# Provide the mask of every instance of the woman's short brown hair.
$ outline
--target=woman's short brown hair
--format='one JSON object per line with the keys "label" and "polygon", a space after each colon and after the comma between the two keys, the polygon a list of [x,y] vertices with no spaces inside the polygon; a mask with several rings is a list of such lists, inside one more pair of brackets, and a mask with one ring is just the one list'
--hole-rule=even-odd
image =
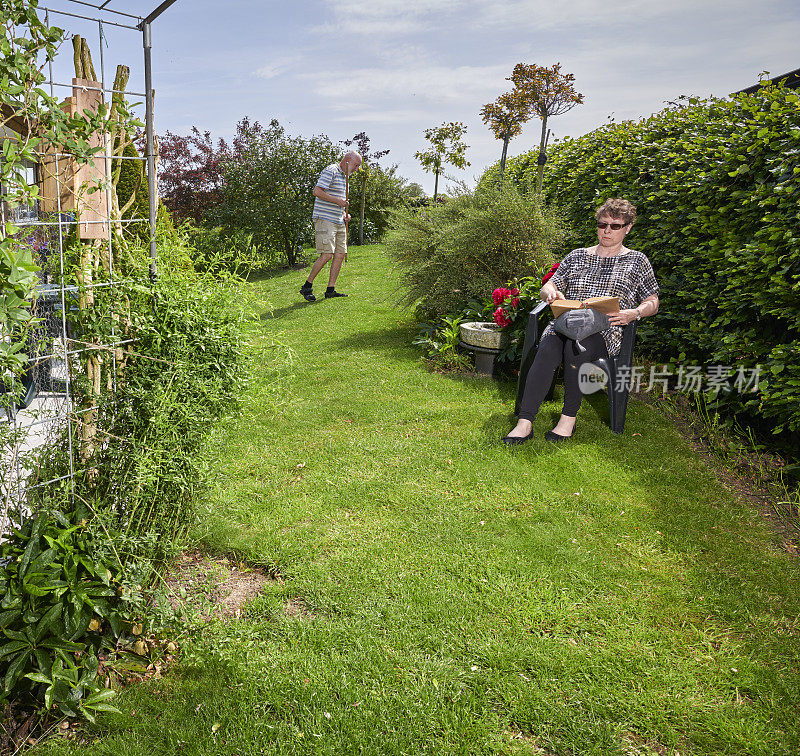
{"label": "woman's short brown hair", "polygon": [[614,218],[621,218],[625,221],[626,225],[634,222],[636,218],[636,209],[634,205],[625,199],[619,198],[610,198],[603,203],[595,212],[595,216],[598,221],[603,214],[608,215]]}

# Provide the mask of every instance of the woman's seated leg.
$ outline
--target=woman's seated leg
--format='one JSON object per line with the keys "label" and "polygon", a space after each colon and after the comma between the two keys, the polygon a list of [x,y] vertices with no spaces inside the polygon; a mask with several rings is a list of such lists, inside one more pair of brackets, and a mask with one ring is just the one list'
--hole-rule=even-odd
{"label": "woman's seated leg", "polygon": [[562,414],[552,432],[561,437],[569,437],[573,433],[577,414],[582,400],[582,394],[579,384],[579,372],[582,365],[602,357],[608,358],[607,348],[601,334],[596,333],[580,341],[586,352],[578,352],[574,341],[568,340],[564,348],[564,380],[565,390]]}
{"label": "woman's seated leg", "polygon": [[531,433],[532,425],[541,404],[548,392],[552,383],[555,372],[563,358],[564,346],[567,339],[559,334],[551,333],[544,337],[538,347],[534,361],[528,373],[522,399],[520,403],[519,419],[517,424],[510,432],[506,438],[522,438],[527,436]]}

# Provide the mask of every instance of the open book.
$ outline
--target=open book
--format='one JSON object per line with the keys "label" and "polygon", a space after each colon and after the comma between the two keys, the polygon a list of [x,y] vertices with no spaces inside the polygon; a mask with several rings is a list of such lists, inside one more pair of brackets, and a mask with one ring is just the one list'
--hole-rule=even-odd
{"label": "open book", "polygon": [[614,314],[619,312],[619,297],[590,297],[582,301],[574,300],[554,300],[550,305],[555,318],[567,311],[587,307],[594,309],[606,315]]}

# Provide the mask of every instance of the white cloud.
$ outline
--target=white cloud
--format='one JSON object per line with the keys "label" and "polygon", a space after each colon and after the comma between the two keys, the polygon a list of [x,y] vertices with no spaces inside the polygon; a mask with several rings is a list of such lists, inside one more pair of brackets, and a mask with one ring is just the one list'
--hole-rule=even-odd
{"label": "white cloud", "polygon": [[263,79],[272,79],[284,73],[299,62],[302,59],[297,54],[276,59],[258,68],[252,73],[257,77]]}
{"label": "white cloud", "polygon": [[335,71],[329,71],[301,76],[312,82],[316,95],[348,101],[369,102],[415,97],[422,102],[448,103],[475,102],[475,98],[482,103],[482,98],[493,97],[496,89],[501,85],[509,67],[505,64],[486,66],[463,66],[453,67],[441,65],[408,66],[400,68],[390,66],[366,68],[351,70],[344,75]]}

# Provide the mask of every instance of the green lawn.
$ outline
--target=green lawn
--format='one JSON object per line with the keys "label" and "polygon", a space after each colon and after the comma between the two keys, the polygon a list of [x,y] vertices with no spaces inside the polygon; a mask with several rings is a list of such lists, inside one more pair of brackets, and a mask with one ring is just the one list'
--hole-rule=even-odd
{"label": "green lawn", "polygon": [[[249,330],[257,363],[242,415],[220,429],[217,481],[196,536],[209,550],[233,551],[282,575],[239,619],[211,625],[186,645],[184,661],[169,677],[126,691],[118,701],[123,714],[103,717],[89,754],[548,754],[800,754],[800,579],[797,560],[781,552],[756,511],[732,498],[662,415],[632,402],[624,436],[613,435],[601,416],[603,401],[584,404],[573,443],[553,446],[541,439],[560,411],[557,403],[546,404],[536,424],[539,439],[512,450],[498,442],[510,427],[515,386],[486,379],[429,373],[410,343],[416,331],[407,313],[396,308],[397,277],[379,247],[354,248],[338,285],[350,298],[305,304],[297,293],[306,271],[285,272],[251,285],[260,309]],[[36,753],[67,753],[69,746],[53,744]],[[305,610],[288,617],[284,607],[289,601]]]}

